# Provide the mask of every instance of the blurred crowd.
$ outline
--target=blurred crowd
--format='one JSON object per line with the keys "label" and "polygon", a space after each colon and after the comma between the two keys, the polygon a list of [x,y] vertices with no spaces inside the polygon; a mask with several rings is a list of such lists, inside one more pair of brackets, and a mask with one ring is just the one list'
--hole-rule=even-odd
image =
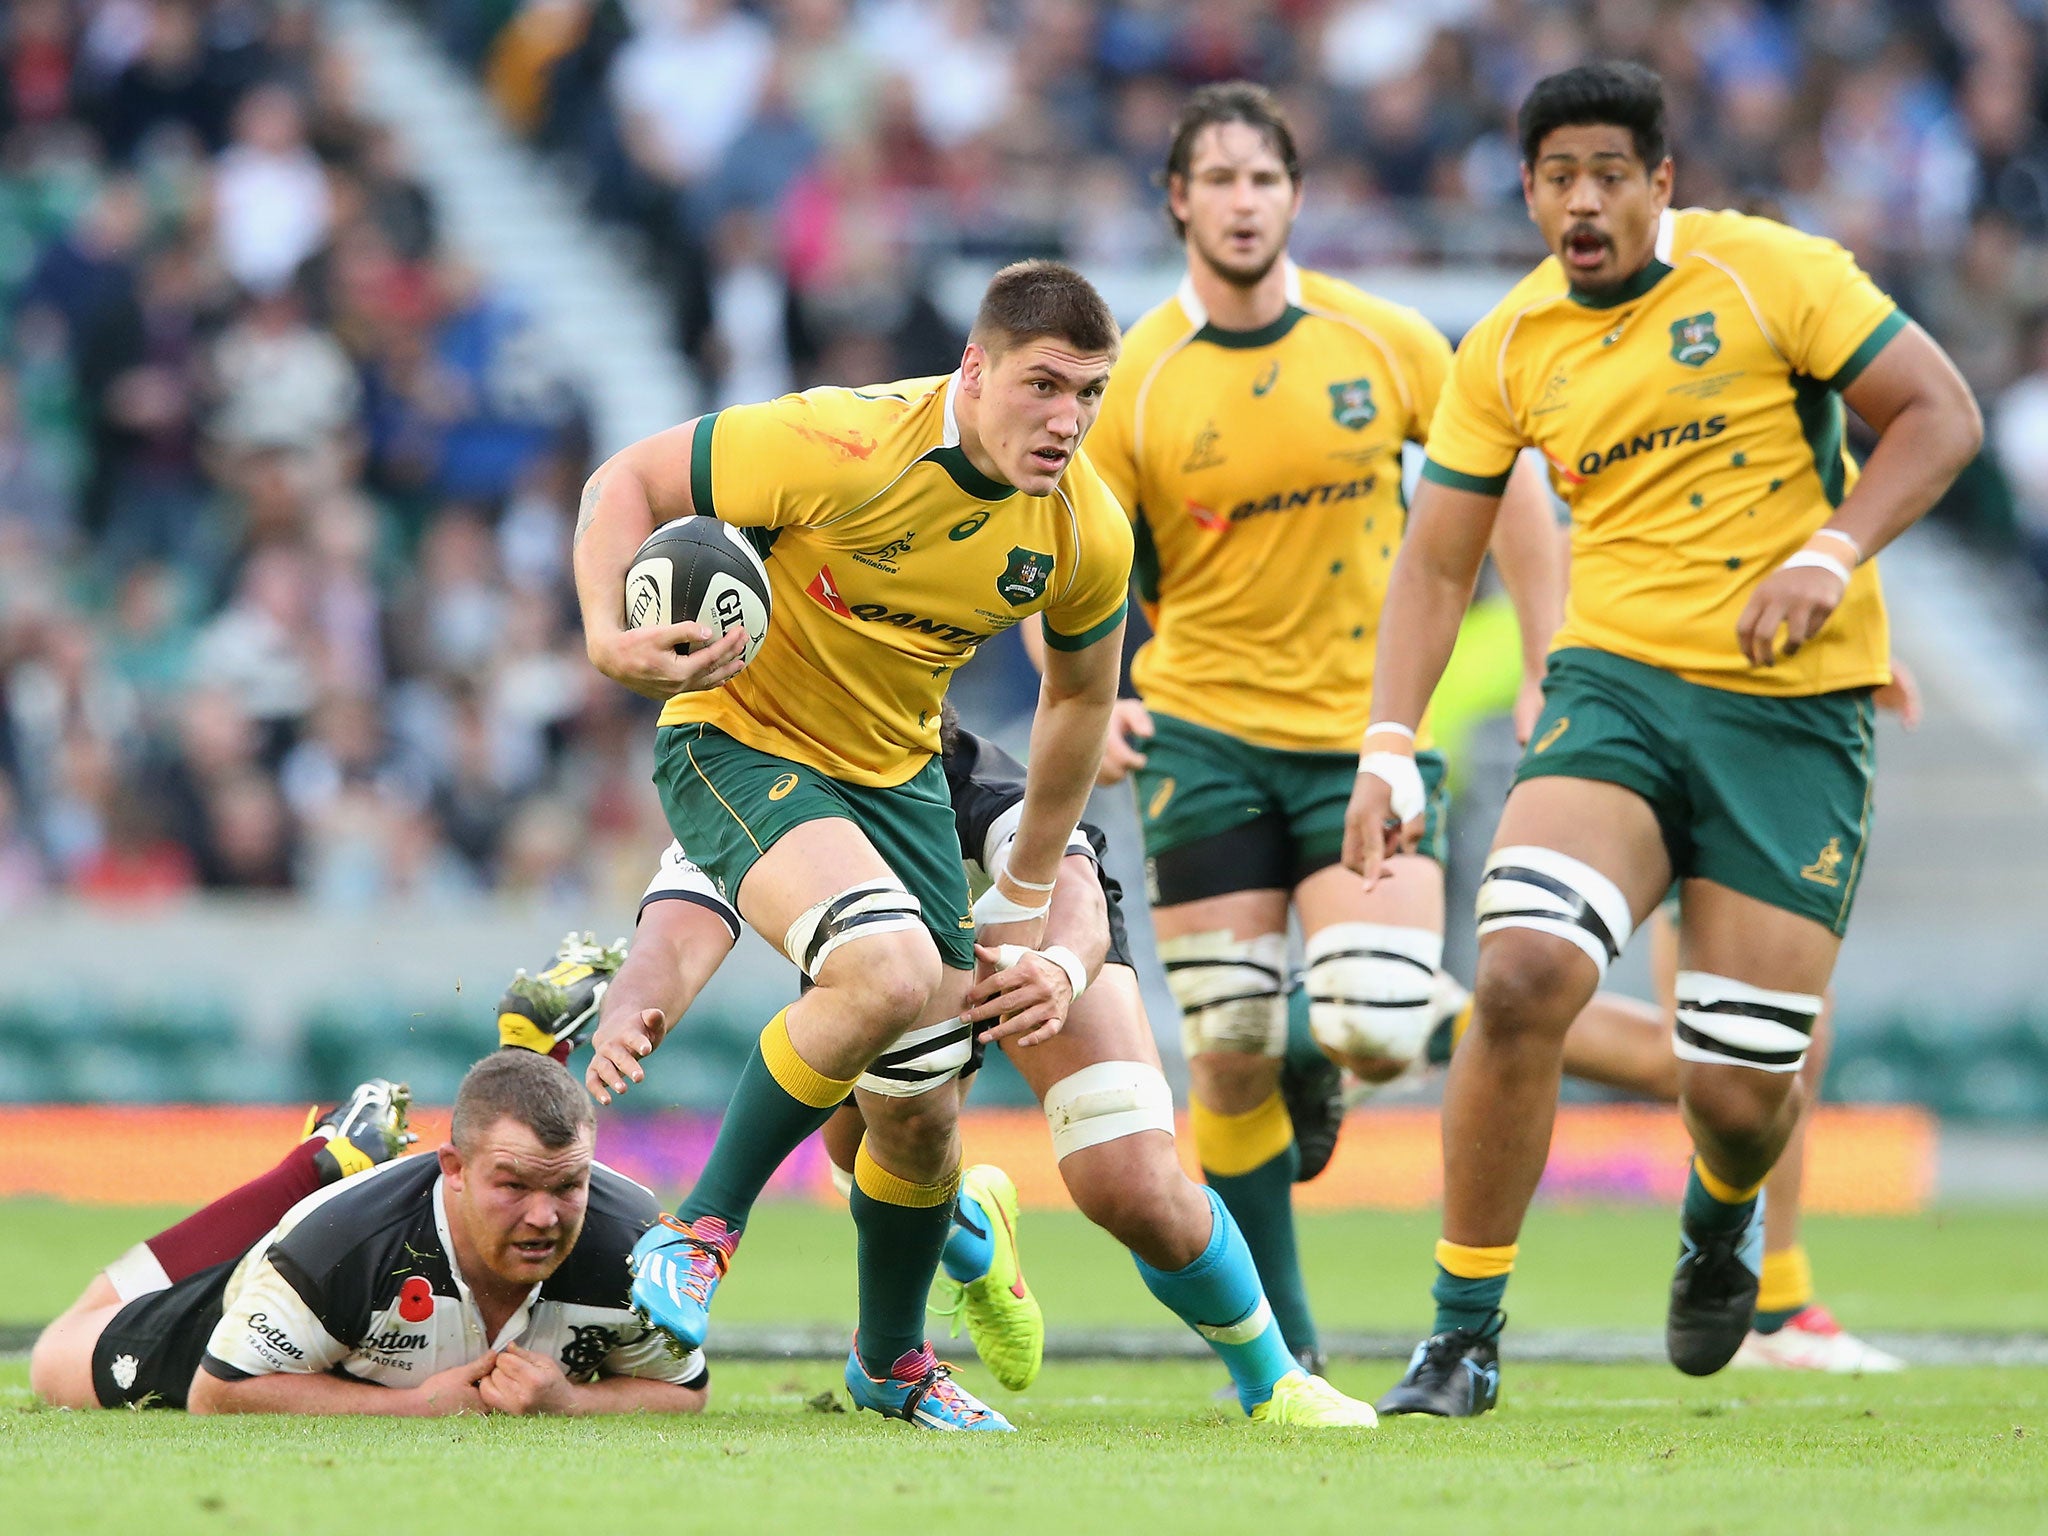
{"label": "blurred crowd", "polygon": [[1541,253],[1521,209],[1513,110],[1536,78],[1591,56],[1635,56],[1659,68],[1668,86],[1681,205],[1759,206],[1844,242],[1950,349],[1996,416],[2005,474],[1992,459],[1967,478],[1945,511],[1982,535],[2027,550],[2048,580],[2048,219],[2048,22],[2037,0],[874,0],[410,0],[455,51],[481,70],[508,119],[584,174],[598,212],[641,228],[672,280],[683,340],[725,399],[754,398],[812,380],[899,376],[948,368],[955,339],[930,303],[933,266],[943,258],[1062,255],[1091,268],[1172,258],[1157,182],[1179,101],[1192,84],[1248,76],[1278,88],[1298,131],[1311,188],[1294,251],[1304,263],[1343,271],[1385,262],[1519,264]]}
{"label": "blurred crowd", "polygon": [[348,69],[324,39],[317,5],[246,0],[8,0],[0,88],[0,911],[57,887],[116,901],[192,890],[299,890],[334,910],[496,888],[576,891],[592,878],[592,839],[614,824],[641,864],[659,825],[632,754],[647,732],[617,690],[599,686],[582,660],[566,568],[569,528],[589,449],[581,412],[517,312],[443,251],[433,206],[389,138],[354,115]]}
{"label": "blurred crowd", "polygon": [[[361,120],[315,0],[8,0],[0,9],[0,911],[59,888],[114,900],[205,889],[296,890],[334,909],[488,890],[614,893],[634,879],[661,835],[646,772],[646,712],[582,664],[566,562],[573,505],[591,453],[584,413],[517,309],[446,253],[431,200],[390,135]],[[678,335],[720,400],[950,368],[960,340],[933,297],[944,263],[1056,253],[1097,269],[1173,260],[1155,178],[1185,89],[1239,75],[1273,83],[1293,115],[1311,183],[1295,254],[1317,266],[1521,264],[1540,253],[1520,208],[1512,110],[1536,77],[1591,55],[1643,57],[1667,79],[1682,204],[1762,205],[1845,242],[1951,350],[1988,408],[1995,446],[1944,509],[1975,535],[2048,566],[2048,0],[602,0],[400,0],[484,82],[503,116],[584,187],[595,213],[632,231],[674,297]]]}

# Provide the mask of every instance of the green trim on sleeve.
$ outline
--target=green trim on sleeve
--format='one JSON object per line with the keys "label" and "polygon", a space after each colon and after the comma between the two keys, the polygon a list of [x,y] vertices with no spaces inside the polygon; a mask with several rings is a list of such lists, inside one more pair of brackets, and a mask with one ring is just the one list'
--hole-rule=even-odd
{"label": "green trim on sleeve", "polygon": [[1848,388],[1889,343],[1910,322],[1902,309],[1894,308],[1857,347],[1847,360],[1828,383],[1831,388],[1838,390]]}
{"label": "green trim on sleeve", "polygon": [[717,514],[713,493],[712,448],[714,426],[719,412],[713,411],[700,417],[693,429],[691,455],[691,494],[694,510],[697,514],[716,518]]}
{"label": "green trim on sleeve", "polygon": [[1055,631],[1049,622],[1042,624],[1043,637],[1048,647],[1065,651],[1079,651],[1094,645],[1112,633],[1125,618],[1128,605],[1127,599],[1119,602],[1115,610],[1102,620],[1079,635],[1067,636]]}
{"label": "green trim on sleeve", "polygon": [[1472,475],[1445,467],[1432,458],[1426,458],[1421,473],[1421,478],[1451,489],[1482,495],[1497,496],[1502,495],[1509,481],[1512,468],[1495,476]]}

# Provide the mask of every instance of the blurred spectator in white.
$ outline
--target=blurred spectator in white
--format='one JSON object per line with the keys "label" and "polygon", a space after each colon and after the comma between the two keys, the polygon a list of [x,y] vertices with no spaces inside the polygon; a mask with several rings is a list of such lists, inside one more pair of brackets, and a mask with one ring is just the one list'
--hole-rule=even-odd
{"label": "blurred spectator in white", "polygon": [[230,451],[263,448],[313,449],[352,426],[362,396],[357,373],[333,337],[306,324],[300,299],[289,289],[278,289],[253,302],[244,319],[220,338],[212,362],[221,402],[210,424],[212,435]]}
{"label": "blurred spectator in white", "polygon": [[1484,8],[1484,0],[1342,0],[1328,11],[1320,39],[1319,60],[1324,78],[1345,89],[1369,88],[1410,73],[1421,63],[1436,30],[1474,20]]}
{"label": "blurred spectator in white", "polygon": [[284,751],[315,702],[315,653],[309,628],[312,588],[305,556],[295,547],[271,543],[255,550],[246,561],[232,602],[200,632],[193,654],[194,674],[232,693],[243,711],[266,735],[266,756]]}
{"label": "blurred spectator in white", "polygon": [[671,187],[694,183],[715,167],[754,113],[775,52],[769,28],[727,0],[634,0],[635,35],[615,58],[611,86],[635,161],[650,175]]}
{"label": "blurred spectator in white", "polygon": [[921,129],[940,150],[952,149],[1001,122],[1013,105],[1015,44],[997,32],[985,0],[890,0],[874,9],[867,36],[870,49],[883,66],[907,80]]}
{"label": "blurred spectator in white", "polygon": [[2026,373],[1989,409],[1991,442],[1999,464],[2012,487],[2025,555],[2041,579],[2048,583],[2048,312],[2032,316],[2024,333]]}
{"label": "blurred spectator in white", "polygon": [[219,159],[215,175],[215,230],[226,270],[247,289],[259,294],[274,293],[290,280],[300,264],[318,248],[331,225],[332,203],[325,170],[306,142],[302,111],[297,98],[282,85],[264,85],[248,93],[235,114],[234,141]]}
{"label": "blurred spectator in white", "polygon": [[419,551],[416,572],[393,608],[394,643],[401,666],[410,675],[465,675],[487,666],[500,645],[508,599],[498,573],[495,543],[482,518],[467,508],[446,509],[434,522]]}

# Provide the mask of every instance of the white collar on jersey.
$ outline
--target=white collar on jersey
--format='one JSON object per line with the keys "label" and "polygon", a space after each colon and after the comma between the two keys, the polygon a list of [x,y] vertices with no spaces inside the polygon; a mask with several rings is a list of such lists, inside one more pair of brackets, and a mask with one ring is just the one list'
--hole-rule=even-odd
{"label": "white collar on jersey", "polygon": [[[1198,330],[1209,323],[1209,316],[1197,296],[1190,276],[1184,274],[1177,291],[1177,299],[1193,328]],[[1289,257],[1282,256],[1282,262],[1285,284],[1285,296],[1288,304],[1298,307],[1302,306],[1301,271]]]}
{"label": "white collar on jersey", "polygon": [[[473,1317],[480,1322],[481,1312],[462,1270],[445,1209],[445,1174],[436,1179],[433,1189],[433,1212],[437,1231],[465,1316],[465,1324]],[[487,1350],[497,1350],[518,1339],[525,1332],[544,1282],[534,1286],[512,1315],[498,1337],[486,1343]]]}
{"label": "white collar on jersey", "polygon": [[947,379],[944,385],[942,447],[958,447],[961,441],[955,406],[955,393],[961,382],[957,368]]}
{"label": "white collar on jersey", "polygon": [[1675,234],[1675,211],[1667,207],[1660,215],[1654,249],[1654,258],[1668,267],[1673,265],[1673,253]]}

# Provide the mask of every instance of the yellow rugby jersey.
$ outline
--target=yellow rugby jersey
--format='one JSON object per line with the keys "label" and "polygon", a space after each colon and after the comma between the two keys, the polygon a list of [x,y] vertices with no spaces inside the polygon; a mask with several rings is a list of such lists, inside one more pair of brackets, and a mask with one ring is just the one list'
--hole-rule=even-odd
{"label": "yellow rugby jersey", "polygon": [[1856,570],[1843,603],[1817,638],[1771,668],[1753,668],[1738,647],[1735,627],[1756,585],[1827,522],[1857,477],[1845,445],[1841,389],[1849,385],[1907,321],[1840,246],[1772,221],[1726,212],[1687,210],[1663,215],[1652,263],[1612,302],[1595,305],[1572,295],[1558,262],[1547,259],[1463,339],[1434,424],[1424,476],[1456,488],[1497,491],[1523,444],[1538,446],[1572,515],[1571,592],[1555,648],[1587,646],[1655,665],[1696,683],[1757,695],[1808,695],[1888,681],[1889,633],[1875,562]]}
{"label": "yellow rugby jersey", "polygon": [[862,390],[821,388],[701,417],[692,435],[692,496],[696,511],[761,533],[774,608],[768,636],[752,662],[724,688],[676,695],[662,708],[662,725],[704,721],[759,750],[802,763],[844,783],[887,788],[912,778],[939,749],[940,705],[952,674],[983,641],[1040,612],[1048,644],[1065,649],[1085,648],[1112,633],[1124,614],[1133,540],[1122,512],[1084,457],[1075,456],[1050,496],[1031,497],[979,473],[962,450],[953,404],[956,375]]}
{"label": "yellow rugby jersey", "polygon": [[1287,310],[1278,321],[1257,331],[1229,333],[1210,324],[1189,283],[1130,330],[1086,452],[1135,522],[1137,586],[1156,631],[1134,660],[1133,679],[1149,707],[1264,747],[1354,752],[1368,722],[1375,634],[1388,573],[1405,526],[1401,459],[1403,441],[1423,442],[1451,359],[1450,345],[1422,316],[1334,279],[1289,265]]}

